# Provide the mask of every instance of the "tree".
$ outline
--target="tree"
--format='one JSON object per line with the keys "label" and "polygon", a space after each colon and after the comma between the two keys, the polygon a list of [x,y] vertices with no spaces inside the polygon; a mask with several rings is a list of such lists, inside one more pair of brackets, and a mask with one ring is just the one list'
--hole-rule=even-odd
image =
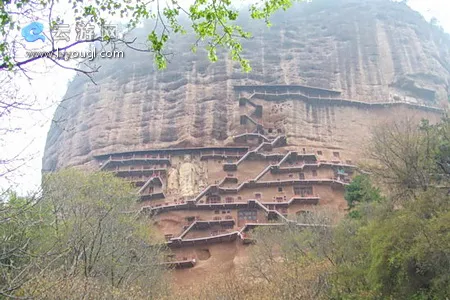
{"label": "tree", "polygon": [[383,295],[390,295],[397,299],[411,299],[415,297],[422,297],[422,299],[444,299],[450,295],[450,277],[448,273],[450,266],[448,251],[450,244],[449,234],[450,228],[448,221],[450,214],[447,198],[438,191],[423,193],[416,204],[409,203],[404,209],[396,211],[383,221],[379,220],[376,225],[379,227],[370,226],[370,230],[373,234],[372,237],[371,262],[368,274],[369,279],[373,288]]}
{"label": "tree", "polygon": [[374,130],[367,155],[374,163],[368,169],[376,179],[388,189],[393,197],[399,199],[409,199],[415,195],[415,193],[425,191],[431,186],[438,184],[438,179],[436,169],[437,164],[435,155],[438,153],[439,134],[437,128],[429,125],[427,121],[423,121],[422,124],[418,124],[411,120],[404,120],[382,125]]}
{"label": "tree", "polygon": [[[286,224],[285,226],[264,227],[256,229],[252,235],[256,242],[249,251],[250,253],[248,262],[243,268],[241,276],[254,284],[252,290],[259,291],[259,298],[266,299],[317,299],[325,295],[328,288],[329,283],[327,274],[331,265],[335,263],[332,258],[333,254],[332,223],[336,218],[336,212],[324,208],[314,210],[307,214],[298,216],[297,223]],[[303,226],[307,223],[311,226]]]}
{"label": "tree", "polygon": [[29,251],[32,247],[33,239],[37,235],[39,231],[44,230],[45,225],[42,221],[42,214],[36,209],[34,200],[23,197],[19,197],[14,193],[9,193],[0,197],[0,294],[0,298],[12,296],[16,290],[21,288],[29,279],[28,275],[33,268],[33,254]]}
{"label": "tree", "polygon": [[[149,221],[130,211],[137,199],[132,186],[111,174],[98,172],[88,173],[72,169],[68,169],[47,176],[44,180],[42,196],[32,205],[33,217],[24,214],[18,215],[16,223],[8,220],[0,225],[3,232],[9,232],[11,236],[21,235],[9,248],[11,254],[15,256],[20,253],[27,253],[22,260],[4,265],[3,273],[6,279],[16,272],[21,273],[23,277],[19,284],[9,289],[9,293],[18,296],[29,296],[45,298],[66,298],[73,294],[97,298],[109,298],[116,292],[127,298],[134,292],[138,293],[140,298],[157,297],[165,293],[165,272],[162,263],[166,253],[164,243],[156,237]],[[56,285],[59,291],[53,290]],[[20,229],[14,234],[15,228]],[[13,205],[14,201],[7,203]]]}
{"label": "tree", "polygon": [[431,189],[419,195],[415,200],[403,204],[402,209],[392,209],[383,202],[379,203],[363,204],[371,207],[371,213],[362,215],[359,219],[347,218],[336,228],[334,236],[337,263],[332,276],[333,288],[330,292],[332,297],[358,299],[444,299],[450,295],[450,277],[448,273],[450,262],[448,255],[450,224],[448,220],[450,210],[448,199],[440,189]]}
{"label": "tree", "polygon": [[358,175],[353,178],[351,183],[345,188],[345,199],[347,200],[349,208],[353,208],[356,203],[369,202],[376,202],[380,201],[382,197],[380,193],[379,189],[375,188],[370,181],[368,175]]}
{"label": "tree", "polygon": [[[450,229],[448,221],[450,210],[448,198],[448,174],[445,169],[448,164],[448,119],[444,118],[439,124],[431,125],[426,121],[416,125],[412,122],[400,123],[380,128],[375,134],[370,148],[373,158],[378,158],[378,165],[372,168],[387,190],[396,190],[391,196],[379,202],[368,202],[360,201],[354,205],[359,214],[358,218],[345,218],[335,230],[334,238],[338,263],[333,272],[332,280],[334,288],[330,292],[330,297],[358,299],[444,299],[450,297],[450,277],[447,271],[450,267],[449,252],[450,243],[449,236]],[[366,198],[361,188],[351,188],[350,199]],[[400,204],[398,202],[399,191],[403,193]]]}
{"label": "tree", "polygon": [[[64,16],[57,13],[62,4],[54,0],[35,1],[23,0],[21,1],[5,1],[0,4],[0,32],[3,36],[0,46],[0,69],[21,69],[26,65],[40,59],[46,59],[61,67],[65,67],[57,53],[69,50],[78,45],[100,41],[112,45],[121,44],[139,51],[149,51],[153,53],[158,68],[165,68],[167,61],[167,56],[165,50],[166,41],[175,34],[185,34],[189,27],[197,37],[197,41],[192,47],[193,52],[199,46],[206,47],[210,61],[217,61],[216,49],[221,46],[229,51],[233,60],[238,61],[246,72],[251,69],[248,61],[241,56],[242,48],[240,39],[250,38],[250,33],[245,31],[242,27],[236,24],[240,11],[234,7],[231,1],[197,0],[191,5],[183,5],[176,0],[162,4],[159,0],[149,1],[122,1],[100,0],[94,2],[88,1],[68,1],[76,21],[92,24],[102,27],[108,26],[114,18],[126,21],[125,26],[130,31],[143,21],[149,19],[154,21],[154,27],[148,35],[147,40],[149,44],[147,48],[138,49],[133,46],[134,40],[115,36],[106,31],[100,34],[81,39],[76,42],[57,48],[55,44],[54,32],[65,22]],[[18,60],[17,51],[23,48],[16,34],[36,17],[45,18],[51,31],[49,37],[51,47],[45,51],[49,54],[44,56]],[[280,9],[287,10],[292,4],[293,0],[263,0],[248,6],[251,18],[256,20],[263,19],[270,25],[269,17],[276,11]],[[42,25],[37,24],[24,29],[42,33]],[[94,71],[80,68],[74,68],[87,74]],[[182,17],[188,20],[187,26],[180,22]]]}
{"label": "tree", "polygon": [[[446,115],[441,122],[431,127],[428,123],[423,123],[421,129],[429,134],[429,132],[435,132],[434,136],[436,139],[437,148],[434,151],[433,155],[436,162],[435,178],[437,182],[441,183],[446,184],[450,182],[450,118]],[[450,186],[449,191],[450,193]]]}

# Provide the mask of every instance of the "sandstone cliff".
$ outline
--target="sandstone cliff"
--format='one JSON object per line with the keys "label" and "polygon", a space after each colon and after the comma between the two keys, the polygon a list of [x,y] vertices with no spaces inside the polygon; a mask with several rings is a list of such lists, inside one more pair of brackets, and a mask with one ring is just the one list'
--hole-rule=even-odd
{"label": "sandstone cliff", "polygon": [[[361,1],[357,0],[320,1],[310,4],[301,4],[286,12],[280,13],[273,18],[274,26],[269,29],[262,23],[242,21],[255,37],[243,44],[253,68],[252,74],[244,74],[224,53],[218,63],[210,64],[203,53],[194,54],[189,51],[193,38],[171,40],[170,48],[175,54],[166,71],[155,71],[151,56],[129,51],[124,59],[105,60],[99,74],[95,76],[96,86],[83,76],[77,76],[69,86],[65,99],[58,108],[48,136],[43,163],[43,170],[54,170],[61,167],[89,163],[95,155],[111,152],[195,146],[221,146],[233,143],[232,136],[236,135],[240,119],[238,103],[239,93],[234,86],[243,85],[300,85],[332,90],[339,98],[374,103],[401,102],[446,107],[449,95],[450,63],[449,38],[405,5],[384,0]],[[371,126],[384,119],[415,112],[414,107],[353,107],[346,105],[301,102],[289,99],[280,103],[271,103],[265,123],[286,133],[290,145],[339,148],[355,152],[360,142],[368,133]],[[423,112],[423,116],[437,117],[434,112]],[[266,101],[256,95],[254,102]]]}

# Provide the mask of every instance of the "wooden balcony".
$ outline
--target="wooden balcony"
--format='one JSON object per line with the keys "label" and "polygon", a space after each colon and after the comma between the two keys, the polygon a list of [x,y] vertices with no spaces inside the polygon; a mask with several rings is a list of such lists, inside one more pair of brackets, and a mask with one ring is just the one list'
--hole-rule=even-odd
{"label": "wooden balcony", "polygon": [[165,199],[165,194],[162,192],[154,192],[156,193],[151,193],[141,194],[140,197],[141,201],[154,200]]}
{"label": "wooden balcony", "polygon": [[188,246],[194,246],[198,245],[211,244],[229,242],[236,240],[238,236],[239,232],[236,231],[234,232],[212,236],[198,238],[188,239],[173,239],[167,243],[168,246],[172,248],[176,248]]}
{"label": "wooden balcony", "polygon": [[162,173],[166,173],[168,171],[164,168],[156,168],[152,169],[138,168],[128,167],[130,168],[123,168],[114,170],[110,170],[116,173],[119,177],[125,177],[138,175],[151,176],[158,176]]}
{"label": "wooden balcony", "polygon": [[111,168],[116,168],[122,166],[145,165],[162,165],[160,164],[170,165],[170,158],[169,157],[165,158],[112,158],[103,163],[100,169],[101,170],[115,171]]}
{"label": "wooden balcony", "polygon": [[195,267],[196,261],[195,259],[187,259],[185,260],[177,260],[165,262],[162,264],[168,268],[173,269],[183,269]]}

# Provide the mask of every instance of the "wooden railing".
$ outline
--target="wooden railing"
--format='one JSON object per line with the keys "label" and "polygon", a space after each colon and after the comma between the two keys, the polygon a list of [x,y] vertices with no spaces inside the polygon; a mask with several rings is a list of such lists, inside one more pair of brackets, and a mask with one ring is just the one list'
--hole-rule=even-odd
{"label": "wooden railing", "polygon": [[257,92],[250,95],[249,99],[256,97],[260,97],[266,100],[271,100],[266,98],[270,97],[274,97],[276,98],[281,97],[285,98],[295,96],[311,101],[326,101],[339,103],[344,104],[357,105],[361,105],[371,107],[384,106],[401,105],[405,105],[417,108],[441,112],[445,111],[441,108],[436,106],[413,103],[405,101],[400,101],[378,102],[368,102],[356,100],[339,98],[329,97],[320,97],[322,96],[315,97],[311,97],[303,93],[299,92],[275,93],[261,93]]}

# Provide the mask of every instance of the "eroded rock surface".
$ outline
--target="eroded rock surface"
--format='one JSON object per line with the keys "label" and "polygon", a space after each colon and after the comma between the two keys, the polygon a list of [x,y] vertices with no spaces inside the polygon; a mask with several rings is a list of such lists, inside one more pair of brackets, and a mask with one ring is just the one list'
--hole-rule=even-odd
{"label": "eroded rock surface", "polygon": [[[362,1],[320,1],[310,4],[302,4],[273,18],[274,26],[269,29],[257,22],[246,22],[246,28],[254,33],[254,38],[245,42],[246,56],[250,59],[253,69],[251,74],[241,73],[237,65],[222,53],[219,63],[210,64],[203,53],[194,54],[189,51],[193,38],[174,39],[171,43],[171,49],[175,54],[167,70],[160,72],[154,70],[151,57],[135,52],[126,52],[126,59],[116,59],[105,62],[95,79],[98,85],[94,85],[86,78],[79,76],[70,84],[66,97],[55,114],[55,120],[49,132],[43,163],[43,170],[54,170],[65,166],[86,164],[92,161],[94,155],[122,151],[200,146],[217,146],[233,144],[233,136],[239,133],[240,114],[237,104],[239,94],[233,86],[240,85],[304,85],[341,92],[339,98],[369,102],[404,102],[443,107],[447,105],[450,59],[448,37],[431,25],[405,5],[382,0]],[[376,123],[392,116],[391,109],[371,108],[355,108],[311,101],[307,102],[288,100],[271,104],[271,114],[265,113],[265,122],[271,122],[286,133],[290,144],[344,149],[356,154],[355,139],[362,140]]]}

